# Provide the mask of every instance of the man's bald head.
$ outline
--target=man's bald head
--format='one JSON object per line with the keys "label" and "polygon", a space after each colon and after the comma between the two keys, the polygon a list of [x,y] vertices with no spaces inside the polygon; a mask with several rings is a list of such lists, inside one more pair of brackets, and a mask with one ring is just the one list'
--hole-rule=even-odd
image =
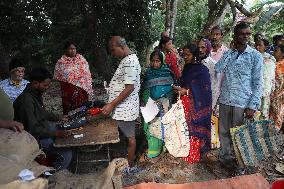
{"label": "man's bald head", "polygon": [[108,45],[109,51],[111,55],[118,58],[122,58],[131,53],[131,51],[128,47],[125,38],[124,38],[120,36],[112,36],[109,41]]}
{"label": "man's bald head", "polygon": [[127,46],[127,44],[125,38],[124,38],[120,36],[112,36],[109,42],[109,46],[112,45],[119,46],[124,47],[122,46]]}

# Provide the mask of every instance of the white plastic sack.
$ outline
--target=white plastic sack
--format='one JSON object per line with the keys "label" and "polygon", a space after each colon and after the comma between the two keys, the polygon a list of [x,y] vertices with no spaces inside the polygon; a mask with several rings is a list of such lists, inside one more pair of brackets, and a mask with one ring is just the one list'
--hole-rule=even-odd
{"label": "white plastic sack", "polygon": [[172,106],[172,108],[166,113],[162,119],[162,123],[163,123],[165,128],[169,128],[165,130],[165,145],[169,152],[169,153],[175,157],[187,157],[189,154],[190,146],[189,139],[190,139],[188,130],[188,126],[186,121],[184,112],[184,108],[182,104],[182,100],[178,100],[178,102]]}

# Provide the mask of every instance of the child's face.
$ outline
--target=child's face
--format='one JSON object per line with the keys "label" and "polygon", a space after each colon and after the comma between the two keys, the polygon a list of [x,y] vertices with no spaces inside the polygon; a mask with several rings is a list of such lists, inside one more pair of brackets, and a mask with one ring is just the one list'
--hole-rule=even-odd
{"label": "child's face", "polygon": [[154,55],[151,61],[151,67],[154,69],[159,69],[161,66],[161,60],[160,60],[158,55]]}

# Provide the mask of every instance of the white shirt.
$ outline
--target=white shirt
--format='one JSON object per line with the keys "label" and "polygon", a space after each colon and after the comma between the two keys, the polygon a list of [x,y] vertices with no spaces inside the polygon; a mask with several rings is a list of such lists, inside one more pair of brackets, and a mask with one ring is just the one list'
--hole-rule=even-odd
{"label": "white shirt", "polygon": [[209,71],[211,84],[212,96],[212,108],[216,108],[215,107],[217,103],[218,98],[220,94],[220,88],[218,80],[220,79],[215,72],[215,65],[217,62],[213,59],[210,57],[205,58],[207,59],[202,60],[202,63],[207,67]]}
{"label": "white shirt", "polygon": [[137,57],[136,54],[130,54],[122,59],[115,73],[110,82],[109,87],[109,103],[119,96],[120,93],[125,89],[125,85],[128,84],[134,84],[134,89],[132,93],[119,104],[115,107],[114,112],[113,110],[112,118],[116,120],[129,121],[133,121],[138,118],[139,114],[139,93],[138,95],[140,88],[140,78],[141,68]]}

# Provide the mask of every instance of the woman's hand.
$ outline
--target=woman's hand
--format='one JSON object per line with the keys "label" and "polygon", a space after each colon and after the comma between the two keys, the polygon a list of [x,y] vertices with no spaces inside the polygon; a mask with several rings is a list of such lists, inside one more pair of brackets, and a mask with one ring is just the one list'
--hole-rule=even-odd
{"label": "woman's hand", "polygon": [[179,86],[172,85],[173,89],[175,93],[179,93],[181,95],[186,95],[187,93],[187,89],[179,87]]}

